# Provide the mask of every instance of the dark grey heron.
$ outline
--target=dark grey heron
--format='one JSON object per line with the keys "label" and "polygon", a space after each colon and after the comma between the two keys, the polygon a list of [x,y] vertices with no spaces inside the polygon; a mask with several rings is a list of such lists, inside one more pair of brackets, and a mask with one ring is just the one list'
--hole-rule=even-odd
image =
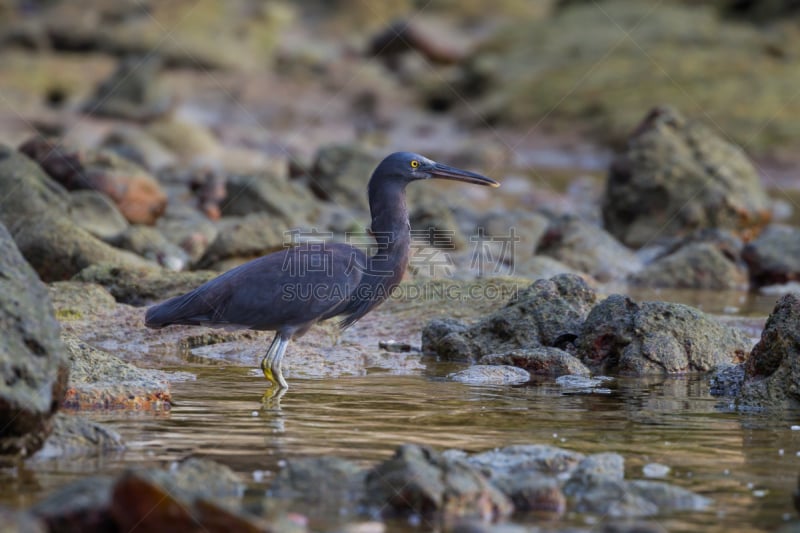
{"label": "dark grey heron", "polygon": [[[438,163],[415,153],[397,152],[386,157],[374,171],[368,185],[368,196],[371,215],[371,231],[376,240],[375,253],[369,256],[355,246],[339,243],[327,244],[321,247],[296,246],[258,258],[235,268],[183,295],[171,298],[147,309],[145,323],[148,328],[160,328],[174,324],[241,328],[275,331],[275,337],[260,364],[266,378],[280,389],[289,388],[281,372],[281,361],[290,340],[301,336],[317,322],[340,316],[341,329],[350,326],[386,299],[401,281],[408,263],[410,243],[410,229],[405,198],[405,186],[412,181],[439,178],[495,187],[500,184],[485,176]],[[324,269],[309,269],[308,265],[325,265]]]}

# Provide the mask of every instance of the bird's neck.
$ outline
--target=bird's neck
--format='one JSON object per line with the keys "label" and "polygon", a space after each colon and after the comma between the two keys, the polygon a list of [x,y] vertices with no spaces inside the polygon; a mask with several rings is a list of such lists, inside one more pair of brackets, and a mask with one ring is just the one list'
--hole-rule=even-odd
{"label": "bird's neck", "polygon": [[399,280],[405,271],[408,261],[410,242],[410,230],[404,186],[397,185],[370,191],[371,230],[376,240],[375,252],[371,257],[373,270],[393,273]]}

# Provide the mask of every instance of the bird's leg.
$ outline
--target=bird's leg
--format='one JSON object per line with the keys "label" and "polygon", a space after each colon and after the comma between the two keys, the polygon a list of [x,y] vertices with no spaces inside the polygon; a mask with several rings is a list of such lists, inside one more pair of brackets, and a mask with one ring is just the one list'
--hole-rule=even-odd
{"label": "bird's leg", "polygon": [[281,368],[281,363],[287,346],[290,339],[277,332],[267,352],[261,362],[261,368],[264,375],[268,381],[275,385],[280,389],[287,389],[288,385],[283,376]]}

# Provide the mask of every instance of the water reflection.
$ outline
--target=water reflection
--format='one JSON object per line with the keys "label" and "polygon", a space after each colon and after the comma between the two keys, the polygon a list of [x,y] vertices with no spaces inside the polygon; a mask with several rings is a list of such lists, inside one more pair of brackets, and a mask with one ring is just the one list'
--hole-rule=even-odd
{"label": "water reflection", "polygon": [[121,432],[129,447],[122,456],[82,461],[32,461],[26,471],[0,471],[0,481],[4,481],[3,503],[28,504],[37,496],[82,474],[120,470],[129,464],[161,464],[190,455],[204,456],[223,462],[243,474],[256,487],[265,487],[287,457],[333,454],[367,464],[389,457],[398,444],[411,442],[442,448],[460,448],[473,452],[514,444],[534,443],[553,444],[586,453],[614,451],[624,454],[629,478],[641,478],[643,466],[654,461],[672,467],[668,480],[711,497],[716,501],[713,512],[661,518],[670,529],[687,530],[699,520],[712,530],[771,528],[782,522],[784,513],[792,513],[790,496],[800,464],[800,432],[789,429],[800,420],[755,414],[743,415],[719,409],[720,401],[707,395],[707,384],[700,378],[617,379],[610,395],[564,395],[553,382],[517,387],[475,387],[444,381],[440,377],[453,368],[429,364],[426,375],[406,376],[376,373],[367,376],[317,380],[293,379],[291,390],[277,403],[263,404],[264,379],[243,368],[199,367],[197,380],[174,384],[174,395],[181,400],[168,414],[159,416],[113,413],[93,416]]}

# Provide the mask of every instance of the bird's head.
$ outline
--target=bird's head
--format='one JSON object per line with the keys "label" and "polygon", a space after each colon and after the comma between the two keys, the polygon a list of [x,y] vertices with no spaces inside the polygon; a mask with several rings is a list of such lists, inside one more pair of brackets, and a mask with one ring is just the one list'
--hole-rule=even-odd
{"label": "bird's head", "polygon": [[407,152],[397,152],[387,156],[378,166],[373,173],[372,182],[379,181],[385,183],[390,182],[404,185],[412,181],[436,178],[458,181],[486,186],[499,187],[499,183],[494,180],[483,175],[442,164],[415,153]]}

